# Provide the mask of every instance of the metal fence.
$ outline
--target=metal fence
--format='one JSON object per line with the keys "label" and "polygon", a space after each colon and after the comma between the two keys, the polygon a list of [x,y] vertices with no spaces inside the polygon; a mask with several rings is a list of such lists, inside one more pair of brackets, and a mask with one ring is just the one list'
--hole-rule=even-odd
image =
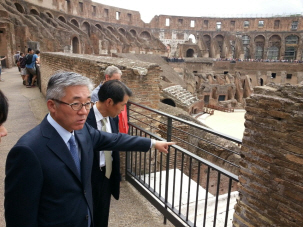
{"label": "metal fence", "polygon": [[204,127],[195,123],[131,102],[128,104],[129,130],[130,135],[135,135],[147,137],[158,140],[175,141],[176,145],[170,146],[168,154],[159,153],[155,148],[146,153],[140,152],[127,152],[126,157],[126,180],[134,185],[164,216],[164,221],[169,220],[176,226],[231,226],[234,209],[234,205],[238,196],[237,187],[238,177],[236,172],[240,169],[238,164],[241,140],[223,134]]}

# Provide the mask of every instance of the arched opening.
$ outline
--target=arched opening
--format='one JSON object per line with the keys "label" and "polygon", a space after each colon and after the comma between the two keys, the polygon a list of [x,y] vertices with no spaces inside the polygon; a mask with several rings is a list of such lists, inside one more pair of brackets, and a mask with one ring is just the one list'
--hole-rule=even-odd
{"label": "arched opening", "polygon": [[114,29],[112,27],[108,26],[107,29],[108,29],[113,33],[114,33]]}
{"label": "arched opening", "polygon": [[74,19],[72,19],[71,22],[73,25],[79,28],[79,23]]}
{"label": "arched opening", "polygon": [[88,22],[84,22],[82,25],[81,30],[82,28],[82,32],[83,31],[87,34],[88,34],[89,37],[90,35],[90,26]]}
{"label": "arched opening", "polygon": [[53,18],[52,14],[50,12],[46,12],[46,14],[47,14],[49,18]]}
{"label": "arched opening", "polygon": [[189,42],[196,43],[196,40],[194,35],[192,34],[190,34],[188,38]]}
{"label": "arched opening", "polygon": [[263,86],[264,84],[264,82],[262,78],[260,78],[260,86]]}
{"label": "arched opening", "polygon": [[130,33],[134,36],[136,37],[137,34],[135,30],[131,29],[133,30],[130,30]]}
{"label": "arched opening", "polygon": [[194,57],[194,50],[192,49],[188,49],[186,53],[186,57]]}
{"label": "arched opening", "polygon": [[216,46],[217,44],[216,51],[216,57],[224,58],[223,51],[224,37],[221,35],[217,35],[215,38]]}
{"label": "arched opening", "polygon": [[122,28],[120,28],[119,31],[122,35],[126,36],[126,31]]}
{"label": "arched opening", "polygon": [[289,60],[295,60],[296,58],[297,47],[298,45],[299,40],[298,36],[294,35],[290,35],[285,38],[285,52],[284,59]]}
{"label": "arched opening", "polygon": [[99,24],[94,25],[99,29],[102,30],[102,26]]}
{"label": "arched opening", "polygon": [[31,11],[30,9],[30,14],[36,15],[39,16],[39,14],[37,10],[33,9]]}
{"label": "arched opening", "polygon": [[143,31],[140,35],[140,37],[146,40],[151,40],[151,36],[149,32],[145,31]]}
{"label": "arched opening", "polygon": [[20,13],[24,13],[25,12],[23,7],[18,3],[14,3],[14,4],[16,8]]}
{"label": "arched opening", "polygon": [[244,59],[249,59],[250,57],[250,48],[249,50],[250,46],[249,48],[250,41],[250,37],[246,35],[242,36],[243,47],[244,51]]}
{"label": "arched opening", "polygon": [[58,19],[64,23],[66,23],[66,19],[62,16],[58,17]]}
{"label": "arched opening", "polygon": [[205,42],[206,47],[209,57],[211,57],[211,37],[208,35],[204,35],[203,38],[204,44]]}
{"label": "arched opening", "polygon": [[264,36],[260,35],[258,36],[256,36],[254,40],[255,44],[255,59],[263,59],[264,49],[265,40]]}
{"label": "arched opening", "polygon": [[268,49],[267,58],[271,60],[278,60],[279,54],[279,48],[275,46],[270,47]]}
{"label": "arched opening", "polygon": [[75,36],[72,40],[72,44],[73,52],[74,53],[78,54],[79,52],[79,39],[76,37]]}
{"label": "arched opening", "polygon": [[267,58],[271,60],[278,60],[279,58],[279,52],[281,45],[281,40],[280,36],[276,35],[274,35],[270,37],[269,42],[269,46],[267,54]]}
{"label": "arched opening", "polygon": [[163,98],[162,103],[167,104],[171,106],[176,107],[175,102],[171,99],[164,99]]}

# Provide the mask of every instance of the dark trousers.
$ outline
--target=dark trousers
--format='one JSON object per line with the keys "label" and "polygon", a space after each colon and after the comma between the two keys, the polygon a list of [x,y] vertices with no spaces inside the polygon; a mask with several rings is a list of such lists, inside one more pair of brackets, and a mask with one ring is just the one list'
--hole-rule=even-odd
{"label": "dark trousers", "polygon": [[98,177],[98,179],[92,184],[93,200],[93,215],[94,227],[108,227],[108,222],[110,205],[111,195],[111,188],[110,181],[109,179],[105,177],[105,168],[104,166],[104,170],[99,172],[94,175]]}

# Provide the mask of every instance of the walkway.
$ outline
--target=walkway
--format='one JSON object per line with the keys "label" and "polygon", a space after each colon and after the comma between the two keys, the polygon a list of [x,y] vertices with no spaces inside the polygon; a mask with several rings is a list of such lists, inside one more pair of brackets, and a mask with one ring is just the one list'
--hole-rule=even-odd
{"label": "walkway", "polygon": [[[40,123],[47,113],[48,112],[45,100],[38,88],[25,88],[22,84],[21,78],[16,67],[9,69],[4,69],[2,73],[2,77],[5,81],[0,83],[0,88],[7,97],[9,101],[9,115],[5,125],[8,131],[8,136],[2,138],[2,142],[0,144],[0,194],[5,194],[4,193],[5,163],[8,152],[22,135]],[[111,204],[109,227],[171,227],[172,225],[168,220],[166,225],[163,224],[163,217],[132,185],[124,181],[121,184],[121,196],[118,202],[113,198]],[[2,195],[0,199],[0,227],[5,227],[3,200],[4,202],[4,196]]]}

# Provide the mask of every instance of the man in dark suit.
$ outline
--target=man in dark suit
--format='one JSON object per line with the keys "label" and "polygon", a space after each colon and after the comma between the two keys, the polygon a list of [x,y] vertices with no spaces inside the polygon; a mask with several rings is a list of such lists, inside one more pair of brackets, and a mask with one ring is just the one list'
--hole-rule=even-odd
{"label": "man in dark suit", "polygon": [[[118,151],[112,151],[111,155],[112,157],[112,169],[109,177],[106,173],[107,166],[105,163],[104,151],[94,153],[94,159],[92,171],[92,180],[93,202],[94,215],[93,216],[94,222],[96,227],[107,227],[108,225],[110,203],[111,195],[118,200],[120,191],[120,156]],[[96,129],[101,130],[106,125],[105,129],[109,132],[118,133],[118,115],[123,110],[132,94],[131,90],[123,83],[117,80],[105,81],[98,92],[98,97],[99,99],[90,111],[86,122]],[[108,123],[104,124],[103,118],[108,119]]]}
{"label": "man in dark suit", "polygon": [[160,151],[165,152],[171,143],[155,141],[146,138],[134,137],[124,134],[112,134],[96,130],[86,123],[88,113],[92,106],[91,97],[92,84],[89,79],[78,74],[74,73],[61,72],[52,76],[48,83],[46,96],[49,113],[41,123],[23,136],[9,152],[6,163],[5,192],[5,199],[4,203],[6,226],[94,226],[92,219],[93,214],[91,182],[91,174],[94,151],[106,150],[121,151],[148,151],[151,145]]}

